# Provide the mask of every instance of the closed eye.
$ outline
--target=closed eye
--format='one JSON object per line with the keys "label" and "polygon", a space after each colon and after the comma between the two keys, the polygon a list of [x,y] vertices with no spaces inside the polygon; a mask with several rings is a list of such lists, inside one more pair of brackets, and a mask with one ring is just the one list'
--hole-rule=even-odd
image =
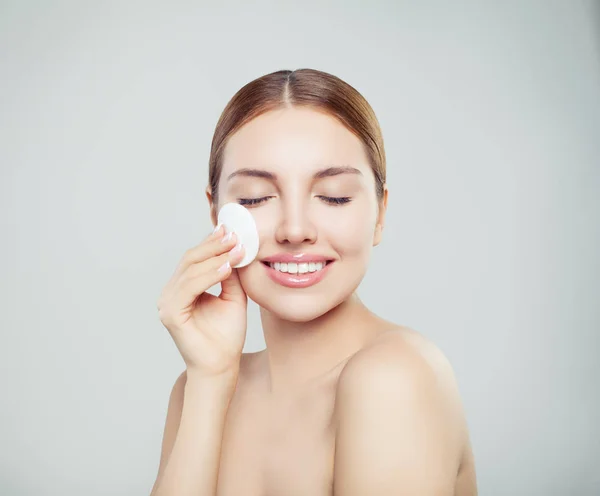
{"label": "closed eye", "polygon": [[350,202],[352,198],[348,197],[336,197],[318,196],[323,199],[327,202],[331,204],[338,205],[342,205]]}
{"label": "closed eye", "polygon": [[242,198],[238,199],[238,203],[242,205],[255,205],[267,200],[267,199],[271,197],[261,197],[263,198],[249,199]]}
{"label": "closed eye", "polygon": [[[352,198],[348,197],[331,197],[319,195],[318,198],[322,198],[326,202],[333,205],[342,205],[350,202]],[[238,199],[238,203],[242,205],[257,205],[273,197],[262,197],[260,198],[242,198]]]}

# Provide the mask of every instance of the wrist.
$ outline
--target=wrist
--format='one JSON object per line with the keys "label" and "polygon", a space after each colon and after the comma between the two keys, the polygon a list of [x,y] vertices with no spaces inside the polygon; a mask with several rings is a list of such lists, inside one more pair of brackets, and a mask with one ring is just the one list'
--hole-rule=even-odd
{"label": "wrist", "polygon": [[210,374],[200,370],[187,367],[186,372],[186,387],[188,383],[196,387],[200,387],[204,389],[221,390],[234,390],[237,383],[239,372],[239,368],[231,369],[215,374]]}

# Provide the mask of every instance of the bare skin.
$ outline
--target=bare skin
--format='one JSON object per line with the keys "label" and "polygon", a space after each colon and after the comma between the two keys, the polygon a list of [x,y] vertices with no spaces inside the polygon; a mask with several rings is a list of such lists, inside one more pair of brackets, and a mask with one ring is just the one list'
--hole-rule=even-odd
{"label": "bare skin", "polygon": [[[228,142],[217,202],[206,189],[214,225],[220,205],[246,198],[264,198],[248,207],[256,220],[261,241],[260,253],[250,265],[218,277],[214,273],[236,241],[231,240],[222,246],[215,238],[188,253],[160,301],[164,320],[188,366],[175,383],[169,404],[158,475],[152,495],[263,496],[322,495],[341,496],[415,494],[422,496],[473,496],[477,494],[475,470],[467,426],[452,368],[438,348],[414,330],[381,319],[366,308],[354,292],[366,271],[372,247],[380,243],[387,204],[387,186],[379,203],[375,197],[374,180],[360,140],[332,117],[309,109],[286,108],[264,114],[244,125]],[[281,286],[268,277],[262,259],[282,252],[316,254],[334,261],[322,282],[301,290]],[[259,305],[266,349],[258,353],[243,354],[246,294]],[[219,280],[224,288],[221,298],[200,303],[195,320],[188,319],[187,302]],[[349,164],[359,171],[314,179],[323,167]],[[246,167],[266,169],[273,177],[230,176]],[[328,197],[352,197],[351,202],[342,206],[330,204]],[[239,251],[231,260],[242,259]]]}
{"label": "bare skin", "polygon": [[[336,439],[336,423],[335,402],[339,377],[349,363],[360,354],[375,356],[392,341],[407,347],[412,352],[439,355],[439,350],[430,342],[412,329],[396,326],[379,319],[373,319],[376,329],[371,340],[360,350],[346,358],[332,369],[294,391],[274,394],[269,390],[267,351],[243,354],[238,381],[226,416],[220,463],[217,495],[274,496],[300,495],[329,496],[334,494],[333,482],[335,469],[334,450]],[[477,492],[474,459],[464,416],[459,416],[454,427],[460,433],[456,473],[451,494],[457,496],[476,496]],[[451,371],[447,369],[444,380],[452,385],[454,381]],[[458,392],[453,385],[449,392],[458,402]],[[179,387],[185,384],[185,372],[179,382]],[[172,406],[174,410],[181,411],[182,404]],[[174,416],[171,421],[176,424],[179,420]],[[168,450],[169,438],[163,448]]]}

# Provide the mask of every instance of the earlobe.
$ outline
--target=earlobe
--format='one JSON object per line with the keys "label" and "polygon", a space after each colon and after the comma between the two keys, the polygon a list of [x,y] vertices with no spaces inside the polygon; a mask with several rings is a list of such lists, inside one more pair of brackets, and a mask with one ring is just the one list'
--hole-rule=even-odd
{"label": "earlobe", "polygon": [[205,193],[208,201],[210,213],[211,220],[214,226],[218,225],[217,224],[217,217],[214,204],[213,205],[213,200],[212,198],[210,185],[206,187]]}
{"label": "earlobe", "polygon": [[385,214],[387,209],[388,195],[388,191],[387,184],[383,184],[383,195],[382,200],[379,204],[378,209],[378,220],[375,229],[374,235],[373,246],[377,246],[381,242],[384,225]]}
{"label": "earlobe", "polygon": [[377,246],[380,242],[382,237],[383,224],[377,224],[375,230],[373,244],[373,246]]}

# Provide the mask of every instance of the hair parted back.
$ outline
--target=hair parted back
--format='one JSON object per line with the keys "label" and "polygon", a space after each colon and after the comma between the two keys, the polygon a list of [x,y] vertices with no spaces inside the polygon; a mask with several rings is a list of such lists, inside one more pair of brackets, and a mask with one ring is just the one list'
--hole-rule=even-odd
{"label": "hair parted back", "polygon": [[336,76],[320,71],[308,68],[293,70],[281,70],[264,75],[246,84],[230,100],[223,111],[217,123],[212,141],[209,162],[209,182],[213,203],[218,204],[218,184],[222,169],[223,153],[229,138],[246,123],[264,113],[286,107],[312,107],[336,118],[362,141],[370,165],[374,173],[377,199],[381,201],[386,177],[386,162],[383,139],[379,123],[371,106],[357,90]]}

